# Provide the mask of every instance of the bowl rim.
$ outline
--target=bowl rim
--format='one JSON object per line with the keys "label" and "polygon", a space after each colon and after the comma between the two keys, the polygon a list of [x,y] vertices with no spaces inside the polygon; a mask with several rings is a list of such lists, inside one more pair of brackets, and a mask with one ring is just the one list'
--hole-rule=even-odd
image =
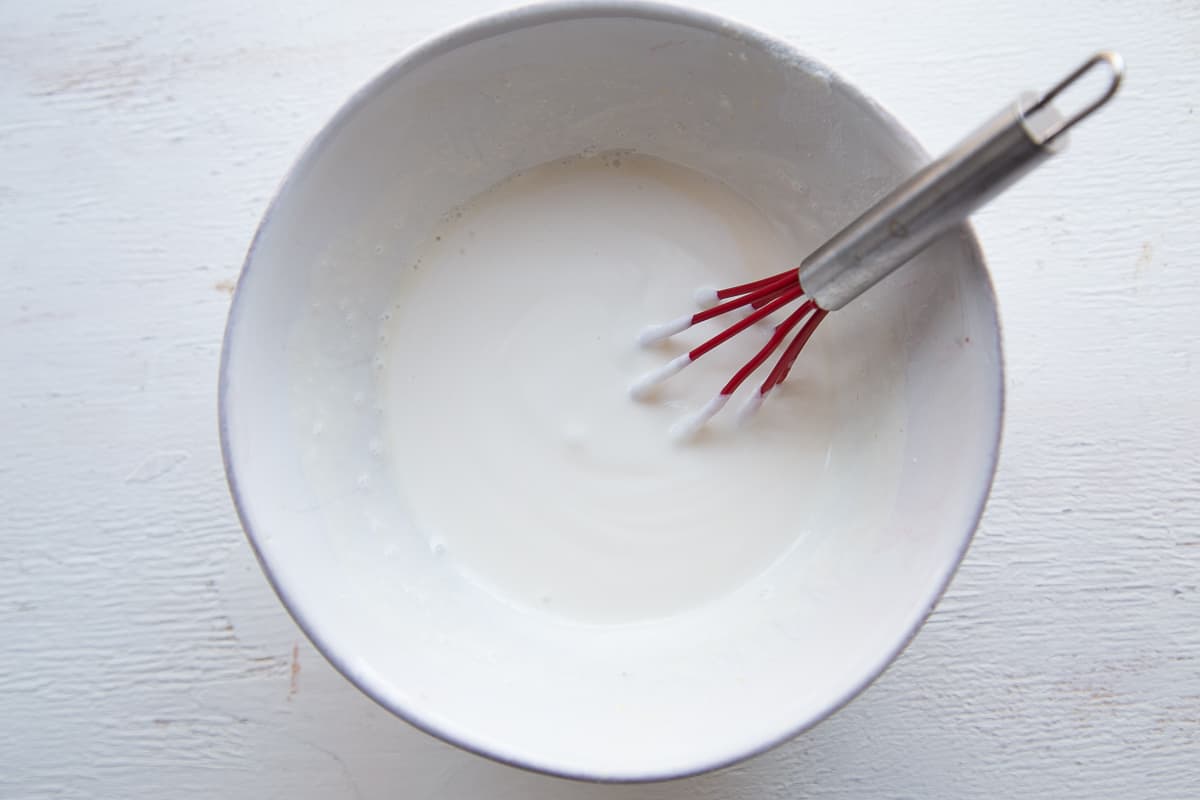
{"label": "bowl rim", "polygon": [[869,109],[886,129],[921,158],[929,161],[928,152],[893,115],[827,66],[797,50],[791,43],[728,17],[693,8],[651,0],[549,0],[476,16],[416,43],[349,97],[302,149],[281,180],[255,230],[241,268],[225,326],[219,366],[218,391],[218,430],[226,481],[240,523],[262,571],[290,617],[319,652],[347,680],[383,708],[419,730],[460,749],[522,770],[580,781],[616,784],[632,784],[692,777],[726,767],[766,753],[820,724],[851,702],[878,679],[914,639],[946,591],[961,564],[979,526],[995,478],[1003,435],[1006,399],[1003,330],[996,295],[978,237],[969,222],[962,224],[963,241],[983,268],[982,287],[995,311],[998,382],[996,434],[987,454],[987,464],[960,547],[937,580],[927,608],[884,655],[851,688],[828,704],[825,710],[772,739],[727,753],[724,757],[672,768],[631,771],[591,772],[558,766],[527,755],[508,752],[447,730],[413,710],[390,701],[388,694],[374,685],[378,678],[353,673],[344,657],[297,609],[291,598],[292,589],[282,583],[263,554],[258,534],[250,522],[249,503],[239,484],[228,422],[229,399],[229,362],[240,321],[245,312],[240,279],[249,273],[262,237],[284,197],[321,154],[326,145],[357,111],[369,103],[385,86],[410,71],[450,51],[492,37],[548,23],[588,19],[625,18],[671,23],[736,37],[822,75],[857,104]]}

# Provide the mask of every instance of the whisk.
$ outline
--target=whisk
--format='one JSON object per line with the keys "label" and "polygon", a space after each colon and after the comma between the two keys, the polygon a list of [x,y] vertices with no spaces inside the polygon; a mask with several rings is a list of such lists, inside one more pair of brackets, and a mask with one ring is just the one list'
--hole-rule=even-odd
{"label": "whisk", "polygon": [[[696,325],[747,307],[751,313],[699,345],[640,378],[629,389],[635,399],[647,398],[655,386],[751,326],[799,302],[774,328],[769,340],[746,362],[707,404],[672,427],[672,434],[683,439],[692,436],[726,405],[733,393],[783,345],[781,354],[755,393],[747,401],[740,414],[743,423],[755,413],[773,389],[785,380],[803,349],[827,315],[854,300],[1061,148],[1068,130],[1109,101],[1118,90],[1124,74],[1123,60],[1117,53],[1101,51],[1090,58],[1044,94],[1027,93],[939,159],[917,172],[808,256],[799,266],[761,279],[718,290],[698,289],[696,300],[705,310],[644,329],[637,339],[643,347],[661,341]],[[1108,69],[1105,90],[1069,117],[1062,116],[1050,103],[1096,68]]]}

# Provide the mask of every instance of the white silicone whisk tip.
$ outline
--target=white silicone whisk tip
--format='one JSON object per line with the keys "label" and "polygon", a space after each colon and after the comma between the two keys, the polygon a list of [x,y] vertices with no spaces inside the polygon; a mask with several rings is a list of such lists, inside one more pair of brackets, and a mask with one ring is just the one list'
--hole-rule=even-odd
{"label": "white silicone whisk tip", "polygon": [[694,291],[694,300],[697,306],[704,308],[708,308],[717,304],[719,300],[718,289],[711,287],[700,287]]}
{"label": "white silicone whisk tip", "polygon": [[[753,329],[758,329],[771,328],[775,325],[775,321],[769,316],[758,319],[753,325]],[[740,315],[741,319],[744,320],[753,315],[760,310],[748,305],[732,312]]]}
{"label": "white silicone whisk tip", "polygon": [[680,371],[691,363],[690,356],[686,353],[647,373],[634,382],[629,388],[630,396],[636,400],[643,400],[650,396],[657,385]]}
{"label": "white silicone whisk tip", "polygon": [[691,324],[691,315],[664,323],[651,325],[643,329],[637,337],[638,344],[644,347],[666,339],[688,328]]}
{"label": "white silicone whisk tip", "polygon": [[675,441],[687,441],[694,437],[707,423],[717,413],[721,410],[728,401],[729,395],[718,394],[698,411],[681,419],[671,426],[669,433]]}
{"label": "white silicone whisk tip", "polygon": [[743,427],[749,424],[758,412],[766,398],[766,393],[759,391],[755,391],[752,395],[739,410],[737,418],[738,425]]}

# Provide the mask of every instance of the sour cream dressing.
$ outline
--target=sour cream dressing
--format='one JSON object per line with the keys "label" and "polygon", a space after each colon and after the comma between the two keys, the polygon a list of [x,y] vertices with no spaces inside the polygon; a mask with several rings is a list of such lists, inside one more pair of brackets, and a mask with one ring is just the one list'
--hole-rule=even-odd
{"label": "sour cream dressing", "polygon": [[[726,186],[698,173],[648,157],[612,154],[545,165],[505,181],[449,215],[404,269],[378,354],[390,472],[404,509],[435,553],[452,563],[465,580],[521,608],[587,623],[623,623],[677,614],[743,588],[806,538],[827,528],[836,511],[862,502],[830,472],[870,476],[896,457],[898,424],[867,430],[856,421],[855,372],[836,361],[837,323],[832,317],[814,337],[790,376],[747,428],[737,428],[732,412],[718,417],[695,439],[682,445],[666,434],[673,421],[704,404],[769,335],[768,326],[751,329],[673,377],[647,402],[630,400],[629,383],[721,329],[717,320],[647,351],[636,346],[636,333],[648,323],[689,312],[696,287],[734,284],[777,272],[803,257],[804,245]],[[734,398],[739,404],[758,384],[752,380]]]}

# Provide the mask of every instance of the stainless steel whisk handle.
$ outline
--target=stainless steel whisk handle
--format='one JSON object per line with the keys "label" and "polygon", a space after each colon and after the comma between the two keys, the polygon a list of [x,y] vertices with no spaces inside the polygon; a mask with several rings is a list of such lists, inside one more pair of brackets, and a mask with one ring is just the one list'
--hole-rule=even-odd
{"label": "stainless steel whisk handle", "polygon": [[[1120,86],[1124,72],[1123,60],[1114,52],[1099,52],[1044,94],[1027,93],[939,159],[923,168],[808,256],[799,267],[799,280],[806,294],[824,310],[838,310],[877,283],[1050,156],[1064,148],[1066,131],[1110,100]],[[1104,93],[1066,119],[1050,103],[1097,66],[1108,68],[1109,80]]]}

